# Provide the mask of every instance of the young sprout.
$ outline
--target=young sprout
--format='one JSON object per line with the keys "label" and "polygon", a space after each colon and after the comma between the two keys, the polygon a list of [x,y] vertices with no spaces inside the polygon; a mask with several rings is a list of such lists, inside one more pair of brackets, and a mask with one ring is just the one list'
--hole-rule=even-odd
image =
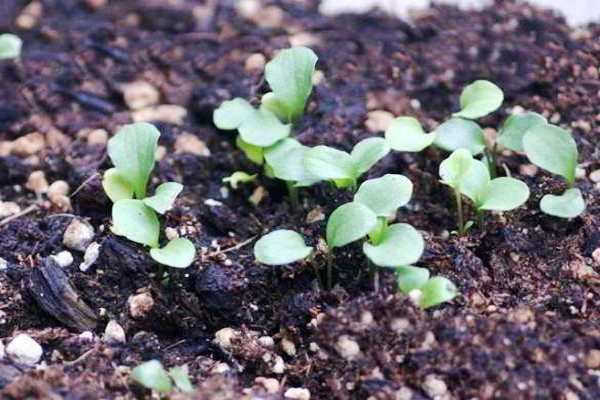
{"label": "young sprout", "polygon": [[443,277],[436,277],[430,278],[430,272],[425,268],[410,266],[401,266],[396,269],[396,274],[400,290],[411,298],[419,306],[425,308],[429,308],[451,300],[459,293],[456,287],[449,279]]}
{"label": "young sprout", "polygon": [[247,183],[255,181],[258,175],[256,174],[250,174],[244,171],[236,171],[231,175],[222,179],[222,182],[227,183],[234,189],[238,188],[239,184]]}
{"label": "young sprout", "polygon": [[479,225],[483,226],[483,214],[484,210],[507,211],[518,207],[526,202],[530,193],[526,184],[514,178],[506,177],[491,179],[489,171],[483,162],[473,158],[470,152],[465,149],[458,149],[440,164],[439,171],[441,182],[453,188],[455,196],[457,210],[458,230],[461,235],[465,234],[468,228],[464,220],[462,202],[462,195],[468,197],[473,203],[477,212]]}
{"label": "young sprout", "polygon": [[0,60],[9,59],[14,59],[19,57],[21,52],[22,45],[22,41],[17,35],[11,34],[5,33],[7,34],[0,34]]}
{"label": "young sprout", "polygon": [[524,135],[522,141],[524,151],[531,162],[548,171],[563,177],[567,182],[569,189],[559,196],[547,194],[543,197],[540,204],[541,210],[547,214],[563,218],[573,218],[581,214],[586,207],[580,190],[573,187],[575,182],[578,154],[577,146],[569,132],[557,126],[549,124],[537,124],[528,129]]}
{"label": "young sprout", "polygon": [[150,360],[139,365],[132,370],[130,378],[147,388],[155,391],[161,394],[169,394],[173,389],[173,382],[180,391],[186,393],[191,393],[194,389],[190,381],[187,365],[173,367],[168,373],[158,360]]}
{"label": "young sprout", "polygon": [[361,141],[354,147],[350,154],[349,153],[326,146],[317,146],[306,151],[304,158],[304,166],[310,174],[322,180],[326,180],[333,181],[337,187],[356,187],[358,178],[389,153],[390,149],[385,139],[376,137],[372,137]]}
{"label": "young sprout", "polygon": [[160,133],[153,125],[146,123],[138,123],[124,126],[107,144],[108,155],[115,167],[105,171],[102,184],[107,195],[113,203],[112,212],[112,232],[135,242],[151,247],[150,256],[159,263],[176,268],[185,268],[191,264],[195,256],[195,247],[188,239],[175,239],[162,248],[158,248],[160,227],[157,213],[163,214],[171,208],[176,198],[183,188],[181,184],[174,182],[166,182],[157,187],[153,196],[147,197],[147,185],[155,163],[154,155]]}

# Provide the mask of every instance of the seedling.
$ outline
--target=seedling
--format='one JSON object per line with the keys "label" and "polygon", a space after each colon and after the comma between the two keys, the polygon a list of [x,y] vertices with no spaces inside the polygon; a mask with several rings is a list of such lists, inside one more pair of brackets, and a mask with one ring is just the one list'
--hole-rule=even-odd
{"label": "seedling", "polygon": [[0,35],[0,60],[9,59],[14,59],[19,57],[21,52],[22,44],[22,40],[18,36],[11,34],[6,33]]}
{"label": "seedling", "polygon": [[177,268],[184,268],[192,264],[195,254],[194,245],[187,239],[180,238],[172,240],[164,248],[159,248],[159,240],[160,224],[157,214],[163,214],[171,208],[177,196],[183,188],[181,184],[174,182],[167,182],[158,186],[153,196],[147,197],[147,185],[155,163],[154,155],[160,133],[153,125],[146,123],[136,123],[123,127],[107,144],[108,155],[115,167],[106,171],[102,182],[104,190],[113,203],[112,212],[112,232],[133,241],[151,247],[150,255],[158,263]]}
{"label": "seedling", "polygon": [[222,182],[227,183],[234,189],[238,188],[239,184],[247,183],[255,181],[258,175],[256,174],[249,174],[243,171],[236,171],[231,175],[222,179]]}
{"label": "seedling", "polygon": [[483,214],[484,210],[507,211],[518,207],[526,202],[530,193],[526,184],[516,178],[506,177],[491,179],[488,169],[484,163],[472,157],[471,153],[465,149],[460,149],[455,151],[445,160],[440,164],[439,171],[441,182],[453,188],[455,196],[457,211],[458,230],[461,235],[465,234],[469,226],[464,221],[462,201],[462,194],[472,201],[477,212],[479,225],[483,227]]}
{"label": "seedling", "polygon": [[527,130],[523,137],[522,144],[524,151],[531,162],[548,171],[563,177],[568,185],[568,189],[560,196],[548,194],[543,197],[540,203],[541,210],[547,214],[563,218],[573,218],[581,214],[585,209],[585,203],[580,190],[573,187],[575,182],[578,154],[577,146],[569,132],[557,126],[549,124],[536,124]]}
{"label": "seedling", "polygon": [[130,378],[147,388],[155,391],[162,395],[170,393],[173,389],[173,382],[180,391],[186,393],[190,393],[194,391],[193,385],[191,383],[189,377],[187,365],[172,367],[168,373],[162,364],[156,360],[150,360],[139,365],[131,371]]}
{"label": "seedling", "polygon": [[398,279],[398,285],[400,289],[404,294],[408,295],[415,304],[423,308],[429,308],[451,300],[458,294],[456,286],[448,279],[444,277],[436,277],[430,278],[430,272],[425,268],[410,266],[401,266],[396,269],[396,275]]}
{"label": "seedling", "polygon": [[304,158],[304,167],[309,174],[323,180],[333,181],[337,187],[349,187],[356,188],[358,178],[389,153],[390,148],[385,139],[381,138],[374,137],[365,139],[356,144],[350,154],[341,150],[326,146],[317,146],[306,151]]}

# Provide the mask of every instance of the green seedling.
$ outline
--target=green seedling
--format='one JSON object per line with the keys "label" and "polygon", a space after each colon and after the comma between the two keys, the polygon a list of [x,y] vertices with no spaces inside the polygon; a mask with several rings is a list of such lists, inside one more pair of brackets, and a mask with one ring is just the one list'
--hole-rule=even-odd
{"label": "green seedling", "polygon": [[257,261],[267,265],[284,265],[305,259],[312,253],[313,248],[306,245],[301,235],[294,231],[288,230],[277,230],[269,233],[258,240],[254,247],[254,256]]}
{"label": "green seedling", "polygon": [[188,369],[186,365],[173,367],[168,373],[160,362],[156,360],[150,360],[139,365],[132,370],[130,378],[148,389],[155,391],[161,395],[169,394],[173,389],[173,383],[181,392],[190,393],[194,391],[193,385],[191,383],[189,377]]}
{"label": "green seedling", "polygon": [[257,179],[258,175],[256,174],[250,174],[246,172],[242,171],[236,171],[231,175],[222,179],[222,182],[227,183],[234,189],[237,189],[240,184],[248,183],[253,182]]}
{"label": "green seedling", "polygon": [[489,81],[485,80],[478,80],[465,87],[460,96],[460,104],[461,110],[452,116],[473,120],[483,117],[495,111],[501,106],[504,99],[503,91],[496,85]]}
{"label": "green seedling", "polygon": [[307,172],[313,176],[321,180],[333,181],[337,187],[351,187],[356,188],[358,178],[389,153],[390,148],[385,139],[381,138],[373,137],[361,141],[354,146],[353,150],[349,153],[327,146],[317,146],[306,151],[304,158],[304,166]]}
{"label": "green seedling", "polygon": [[135,123],[124,127],[107,143],[107,151],[114,167],[105,172],[102,184],[107,195],[113,203],[112,212],[112,231],[118,235],[151,248],[150,255],[158,263],[177,268],[185,268],[191,264],[195,256],[195,247],[189,240],[181,238],[172,240],[164,248],[159,248],[159,240],[160,224],[157,214],[163,214],[171,208],[176,198],[183,188],[181,184],[174,182],[166,182],[157,187],[153,196],[147,196],[147,185],[156,161],[154,156],[160,132],[152,125],[147,123]]}
{"label": "green seedling", "polygon": [[430,278],[430,272],[425,268],[410,266],[401,266],[396,269],[396,274],[399,288],[403,293],[407,295],[419,306],[425,308],[429,308],[451,300],[459,293],[456,287],[449,279],[442,277],[436,277]]}
{"label": "green seedling", "polygon": [[22,40],[18,36],[11,34],[6,33],[0,35],[0,60],[11,59],[19,58],[21,53],[22,45]]}
{"label": "green seedling", "polygon": [[483,214],[484,210],[507,211],[519,207],[527,201],[530,193],[526,184],[518,179],[507,177],[491,179],[488,169],[484,163],[474,158],[468,150],[462,149],[455,151],[445,160],[440,164],[439,171],[441,182],[451,187],[454,191],[457,210],[458,231],[463,236],[468,228],[463,216],[462,195],[466,196],[472,201],[477,212],[480,228],[483,224]]}
{"label": "green seedling", "polygon": [[568,185],[568,189],[560,196],[548,194],[543,197],[540,204],[541,210],[547,214],[563,218],[573,218],[581,214],[585,209],[585,203],[580,190],[573,187],[575,183],[578,154],[576,142],[568,132],[560,127],[549,124],[536,124],[527,130],[522,139],[522,146],[529,160],[536,165],[550,172],[563,177]]}

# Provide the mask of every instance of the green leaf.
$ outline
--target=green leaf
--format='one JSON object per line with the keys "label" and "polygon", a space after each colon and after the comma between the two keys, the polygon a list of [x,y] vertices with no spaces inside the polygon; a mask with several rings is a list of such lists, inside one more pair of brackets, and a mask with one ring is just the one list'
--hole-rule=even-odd
{"label": "green leaf", "polygon": [[446,159],[441,162],[439,169],[439,173],[443,183],[458,191],[468,197],[476,203],[478,195],[486,189],[490,179],[489,171],[483,162],[474,159],[469,151],[465,149],[460,149],[455,151]]}
{"label": "green leaf", "polygon": [[395,269],[399,288],[402,292],[407,295],[411,290],[416,289],[421,289],[428,281],[430,276],[430,272],[425,268],[416,267],[412,266],[401,266]]}
{"label": "green leaf", "polygon": [[160,227],[158,219],[154,210],[144,204],[142,200],[125,199],[114,203],[112,209],[113,231],[118,235],[123,236],[132,241],[152,247],[157,247]]}
{"label": "green leaf", "polygon": [[453,118],[438,126],[433,133],[435,134],[434,145],[439,148],[451,152],[462,148],[467,149],[474,155],[481,153],[485,148],[485,141],[482,130],[479,125],[472,121],[459,118]]}
{"label": "green leaf", "polygon": [[555,195],[547,194],[541,199],[540,206],[541,210],[546,214],[562,218],[574,218],[580,215],[585,209],[585,202],[580,190],[576,188],[567,189],[562,195]]}
{"label": "green leaf", "polygon": [[249,102],[241,98],[235,98],[231,100],[225,101],[213,112],[213,121],[216,127],[223,130],[230,130],[237,129],[256,111]]}
{"label": "green leaf", "polygon": [[263,153],[264,151],[262,147],[252,145],[246,142],[242,139],[239,134],[236,138],[236,143],[237,147],[241,149],[249,160],[258,165],[263,165]]}
{"label": "green leaf", "polygon": [[151,360],[141,364],[132,370],[130,377],[135,381],[147,388],[154,390],[160,393],[169,393],[172,389],[172,382],[167,372],[159,361],[155,360]]}
{"label": "green leaf", "polygon": [[498,134],[497,143],[504,147],[517,152],[523,152],[523,137],[527,130],[536,125],[543,124],[547,122],[543,116],[534,112],[525,112],[527,113],[511,115],[504,123]]}
{"label": "green leaf", "polygon": [[194,391],[194,389],[189,377],[189,373],[187,365],[181,366],[176,366],[170,369],[169,373],[173,381],[178,389],[185,393],[190,393]]}
{"label": "green leaf", "polygon": [[244,171],[236,171],[231,175],[222,179],[222,182],[231,184],[230,185],[233,189],[237,189],[240,183],[246,183],[251,182],[256,180],[258,174],[251,175]]}
{"label": "green leaf", "polygon": [[111,168],[106,171],[103,176],[102,186],[109,199],[114,203],[120,200],[133,198],[133,188],[124,178],[120,176],[115,168]]}
{"label": "green leaf", "polygon": [[321,179],[327,180],[346,179],[355,180],[358,175],[353,159],[348,153],[328,146],[317,146],[307,151],[304,158],[304,165],[308,173]]}
{"label": "green leaf", "polygon": [[391,148],[397,151],[413,152],[417,152],[421,151],[432,144],[434,142],[436,134],[434,133],[426,134],[417,119],[410,117],[398,117],[392,121],[392,122],[385,131],[385,137]]}
{"label": "green leaf", "polygon": [[569,132],[557,126],[546,124],[540,124],[534,126],[527,131],[523,138],[523,147],[527,156],[531,162],[548,171],[564,177],[570,185],[575,181],[575,173],[577,164],[578,154],[576,143]]}
{"label": "green leaf", "polygon": [[350,155],[355,165],[355,168],[359,176],[366,172],[375,164],[389,153],[390,148],[385,139],[378,137],[372,137],[363,140],[356,144],[352,150]]}
{"label": "green leaf", "polygon": [[460,117],[470,119],[476,119],[484,116],[498,109],[501,105],[504,99],[504,95],[501,89],[492,82],[485,80],[477,80],[465,88],[461,93],[460,100],[461,111],[452,115],[455,117]]}
{"label": "green leaf", "polygon": [[301,235],[294,231],[288,230],[276,230],[260,238],[256,243],[254,247],[254,257],[259,262],[268,265],[283,265],[302,260],[309,256],[312,252],[313,248],[306,245]]}
{"label": "green leaf", "polygon": [[417,262],[421,256],[424,250],[424,241],[422,236],[415,228],[408,224],[402,223],[390,225],[385,231],[379,244],[375,246],[367,242],[363,243],[363,251],[374,264],[381,267],[396,267],[411,264]]}
{"label": "green leaf", "polygon": [[408,203],[412,195],[413,185],[411,181],[403,175],[393,174],[387,174],[381,177],[365,181],[360,186],[354,197],[354,201],[364,204],[368,207],[375,213],[377,217],[391,217],[395,215],[397,209]]}
{"label": "green leaf", "polygon": [[338,207],[330,216],[327,224],[326,233],[326,240],[328,245],[331,249],[344,246],[361,238],[366,236],[377,224],[377,216],[366,206],[357,202],[351,202]]}
{"label": "green leaf", "polygon": [[176,198],[182,190],[183,186],[179,183],[175,182],[167,182],[160,185],[156,188],[155,195],[147,198],[143,199],[144,204],[154,209],[157,213],[163,214],[170,209],[171,209]]}
{"label": "green leaf", "polygon": [[170,241],[167,245],[162,248],[151,248],[150,253],[151,257],[158,263],[175,268],[186,268],[193,263],[196,252],[194,245],[190,240],[183,238],[177,238]]}
{"label": "green leaf", "polygon": [[265,150],[264,156],[267,163],[273,170],[274,176],[285,181],[305,182],[312,181],[318,181],[318,179],[309,173],[306,169],[304,164],[304,160],[306,153],[310,148],[304,146],[294,139],[286,138]]}
{"label": "green leaf", "polygon": [[312,90],[312,76],[314,72],[316,63],[318,58],[311,49],[304,47],[293,47],[279,52],[275,58],[265,65],[265,78],[278,101],[284,104],[287,111],[287,122],[292,122],[302,115],[307,100]]}
{"label": "green leaf", "polygon": [[274,114],[267,110],[260,109],[254,111],[244,122],[238,129],[239,134],[245,142],[258,147],[267,147],[288,136],[291,130],[291,125],[284,125]]}
{"label": "green leaf", "polygon": [[107,152],[119,175],[125,179],[133,188],[135,194],[138,199],[142,199],[146,197],[146,189],[149,177],[154,167],[155,161],[155,152],[160,134],[157,128],[150,124],[143,122],[126,125],[119,130],[116,135],[109,140],[107,146]]}
{"label": "green leaf", "polygon": [[286,104],[282,101],[272,92],[268,92],[263,95],[261,99],[261,103],[260,107],[269,111],[276,115],[279,120],[286,122],[291,122],[289,118],[289,111]]}
{"label": "green leaf", "polygon": [[0,60],[17,58],[21,55],[22,41],[18,36],[11,34],[0,34]]}
{"label": "green leaf", "polygon": [[517,179],[509,177],[501,177],[491,180],[485,189],[478,195],[476,205],[478,209],[486,210],[505,211],[514,209],[525,203],[529,197],[530,191],[527,185],[523,182]]}
{"label": "green leaf", "polygon": [[455,285],[447,278],[438,276],[430,279],[428,281],[421,289],[422,295],[420,303],[421,307],[425,308],[429,308],[451,300],[459,293]]}

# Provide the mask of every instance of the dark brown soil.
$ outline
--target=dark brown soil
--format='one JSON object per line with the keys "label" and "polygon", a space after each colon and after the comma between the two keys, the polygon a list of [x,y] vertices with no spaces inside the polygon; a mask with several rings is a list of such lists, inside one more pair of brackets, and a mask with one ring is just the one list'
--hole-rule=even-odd
{"label": "dark brown soil", "polygon": [[[108,6],[93,8],[100,1],[43,0],[43,14],[32,29],[17,28],[16,21],[27,1],[5,0],[0,5],[0,31],[16,31],[26,42],[21,61],[0,62],[0,144],[37,131],[46,136],[46,147],[33,156],[0,155],[0,200],[17,202],[28,213],[0,223],[0,256],[8,262],[8,269],[0,271],[0,337],[5,344],[20,331],[28,333],[45,347],[41,367],[26,370],[0,360],[0,399],[126,399],[150,396],[128,379],[129,368],[154,357],[168,366],[187,364],[198,389],[193,395],[172,397],[200,399],[281,398],[288,387],[306,387],[314,399],[422,399],[439,393],[439,398],[600,399],[600,258],[591,254],[600,247],[600,189],[587,175],[600,167],[600,24],[574,30],[555,14],[505,0],[476,13],[438,5],[420,13],[411,24],[374,12],[364,15],[320,16],[313,1],[272,1],[257,23],[238,15],[231,2],[182,0],[168,6],[162,1],[108,1]],[[517,105],[543,114],[574,132],[585,173],[578,182],[589,205],[585,214],[569,222],[542,215],[537,206],[542,193],[563,188],[559,181],[539,171],[534,177],[521,175],[522,156],[506,154],[502,160],[514,175],[526,181],[534,194],[525,207],[502,216],[490,216],[484,232],[474,230],[464,239],[453,235],[454,218],[450,195],[437,181],[438,152],[390,155],[369,174],[404,173],[416,184],[410,208],[401,211],[399,217],[426,233],[427,249],[419,264],[454,280],[462,293],[452,302],[428,311],[416,310],[405,297],[395,293],[392,273],[383,270],[381,292],[375,295],[365,261],[355,245],[337,251],[337,288],[330,292],[319,291],[312,265],[301,264],[279,269],[254,263],[251,240],[274,227],[299,229],[313,246],[323,236],[325,221],[307,223],[307,213],[318,208],[326,215],[352,195],[321,184],[302,192],[303,209],[292,211],[282,185],[263,177],[254,185],[224,192],[221,179],[237,170],[257,170],[236,150],[232,134],[215,130],[211,110],[233,96],[251,97],[266,90],[261,71],[243,68],[249,55],[261,52],[268,60],[298,32],[311,32],[324,80],[316,87],[297,135],[306,145],[327,144],[347,149],[371,133],[365,126],[368,111],[377,110],[415,116],[431,128],[456,109],[461,87],[479,77],[493,80],[506,91],[505,109],[483,122],[494,127]],[[144,79],[159,89],[162,103],[180,105],[188,111],[181,125],[157,121],[166,155],[157,166],[157,181],[178,180],[186,188],[176,208],[166,216],[165,226],[184,229],[200,251],[196,263],[185,271],[172,271],[168,282],[161,281],[162,272],[142,249],[107,232],[110,210],[96,174],[109,167],[103,146],[89,144],[77,134],[83,129],[102,128],[111,133],[133,118],[123,99],[122,84]],[[75,215],[89,220],[96,229],[96,241],[102,244],[99,260],[86,273],[79,270],[82,254],[73,251],[76,261],[57,276],[47,271],[57,268],[48,257],[63,249],[62,234]],[[43,170],[49,182],[64,179],[76,193],[71,198],[73,211],[65,213],[24,187],[31,171]],[[208,145],[210,157],[175,151],[176,139],[189,132]],[[127,299],[138,293],[150,293],[155,305],[141,317],[131,317]],[[126,344],[107,344],[101,338],[108,320],[117,320],[127,332]],[[237,331],[229,349],[212,342],[216,331],[228,327]],[[269,394],[256,377],[278,378],[281,391]],[[267,193],[257,207],[247,200],[259,184]],[[344,342],[358,343],[358,353],[344,359]],[[95,332],[92,341],[78,337],[84,329]],[[282,342],[295,344],[295,351],[283,351]],[[272,336],[276,346],[269,347],[262,336]]]}

